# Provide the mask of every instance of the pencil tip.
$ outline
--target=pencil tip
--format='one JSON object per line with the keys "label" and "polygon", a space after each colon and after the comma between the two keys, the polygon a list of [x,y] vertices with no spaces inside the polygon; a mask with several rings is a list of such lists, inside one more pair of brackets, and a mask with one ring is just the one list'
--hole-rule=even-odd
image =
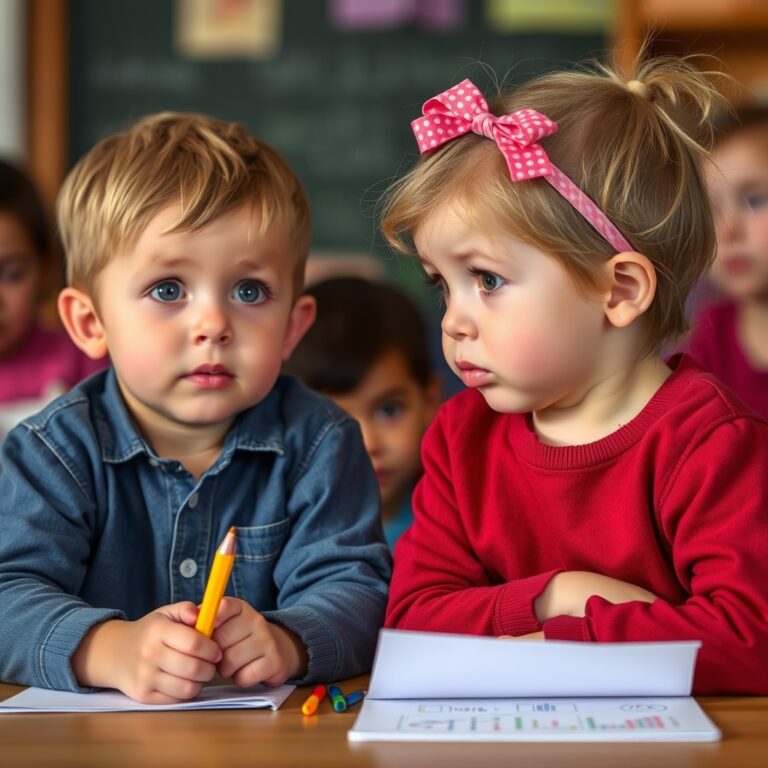
{"label": "pencil tip", "polygon": [[235,551],[236,533],[236,527],[230,527],[230,528],[222,541],[218,550],[221,555],[233,555]]}

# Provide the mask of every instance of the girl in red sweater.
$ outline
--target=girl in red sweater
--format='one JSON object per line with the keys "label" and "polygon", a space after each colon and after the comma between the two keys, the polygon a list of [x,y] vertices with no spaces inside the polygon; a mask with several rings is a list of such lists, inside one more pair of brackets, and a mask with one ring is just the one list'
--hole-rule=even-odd
{"label": "girl in red sweater", "polygon": [[386,625],[407,629],[588,641],[701,640],[694,691],[768,693],[768,424],[684,356],[665,363],[657,351],[685,331],[684,303],[689,290],[713,259],[715,239],[700,163],[706,152],[708,119],[719,98],[707,79],[682,59],[640,61],[626,78],[610,68],[546,75],[494,100],[490,107],[468,79],[428,101],[413,127],[423,158],[388,194],[382,230],[393,247],[417,254],[428,279],[444,294],[443,345],[446,360],[468,388],[445,404],[423,440],[424,475],[413,497],[415,521],[397,545]]}

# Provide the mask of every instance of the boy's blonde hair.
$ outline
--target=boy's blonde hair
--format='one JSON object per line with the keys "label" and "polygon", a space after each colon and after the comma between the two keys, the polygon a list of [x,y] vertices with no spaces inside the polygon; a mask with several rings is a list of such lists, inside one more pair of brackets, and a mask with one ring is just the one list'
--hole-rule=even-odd
{"label": "boy's blonde hair", "polygon": [[[655,298],[647,313],[647,349],[654,349],[685,331],[684,298],[714,257],[715,241],[707,194],[698,163],[711,142],[710,116],[722,100],[708,78],[686,60],[669,57],[637,62],[628,76],[621,76],[613,67],[598,65],[588,70],[544,75],[491,102],[488,111],[499,116],[523,108],[534,108],[559,124],[557,132],[539,141],[553,163],[573,180],[608,216],[637,251],[649,258],[657,271],[658,283]],[[477,225],[491,224],[551,255],[566,268],[582,290],[600,289],[600,265],[616,252],[570,204],[543,179],[511,182],[504,158],[494,142],[470,132],[423,156],[406,176],[392,186],[383,200],[381,228],[388,243],[397,250],[413,254],[413,233],[439,205],[458,202]]]}
{"label": "boy's blonde hair", "polygon": [[250,135],[243,126],[201,115],[166,112],[144,117],[126,131],[105,138],[85,155],[70,172],[61,189],[57,205],[58,223],[67,259],[67,277],[70,285],[92,293],[97,275],[120,249],[130,246],[157,212],[173,203],[181,204],[181,216],[171,231],[197,231],[217,217],[248,202],[260,216],[260,235],[277,221],[284,225],[294,244],[294,293],[300,294],[310,238],[310,210],[299,180],[283,158],[270,146]]}

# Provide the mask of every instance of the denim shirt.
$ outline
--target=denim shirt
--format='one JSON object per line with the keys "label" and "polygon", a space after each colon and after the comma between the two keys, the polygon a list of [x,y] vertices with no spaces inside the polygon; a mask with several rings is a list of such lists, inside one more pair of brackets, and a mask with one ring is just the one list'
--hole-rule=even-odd
{"label": "denim shirt", "polygon": [[248,601],[270,621],[288,628],[300,637],[308,651],[308,671],[299,683],[329,681],[369,670],[377,635],[383,621],[391,562],[382,534],[376,481],[356,423],[332,403],[282,375],[267,398],[238,416],[214,465],[197,480],[177,461],[159,457],[138,432],[126,408],[111,369],[91,377],[9,432],[0,452],[0,679],[7,682],[79,691],[69,660],[90,627],[111,618],[138,619],[160,606],[184,600],[200,603],[215,550],[231,525],[237,528],[236,559],[226,593]]}

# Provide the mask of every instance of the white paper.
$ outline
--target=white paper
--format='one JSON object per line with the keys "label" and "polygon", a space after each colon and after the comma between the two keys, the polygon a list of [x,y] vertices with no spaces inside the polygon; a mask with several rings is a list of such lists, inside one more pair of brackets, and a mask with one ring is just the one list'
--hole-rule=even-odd
{"label": "white paper", "polygon": [[698,642],[602,643],[510,640],[487,637],[383,629],[380,633],[368,695],[368,699],[482,698],[511,697],[686,696],[690,694]]}
{"label": "white paper", "polygon": [[348,735],[349,741],[527,741],[714,741],[720,739],[720,732],[707,718],[692,697],[672,698],[628,698],[578,699],[570,698],[407,700],[367,700]]}
{"label": "white paper", "polygon": [[285,700],[296,686],[284,685],[274,688],[260,686],[244,689],[232,685],[206,686],[195,699],[172,704],[150,705],[140,703],[117,691],[102,691],[90,693],[77,693],[31,687],[5,700],[0,702],[0,713],[57,712],[95,712],[180,710],[201,709],[239,709],[262,708],[276,710]]}
{"label": "white paper", "polygon": [[690,696],[698,642],[611,643],[541,642],[436,633],[381,630],[368,695],[347,739],[356,741],[715,741],[721,734]]}

